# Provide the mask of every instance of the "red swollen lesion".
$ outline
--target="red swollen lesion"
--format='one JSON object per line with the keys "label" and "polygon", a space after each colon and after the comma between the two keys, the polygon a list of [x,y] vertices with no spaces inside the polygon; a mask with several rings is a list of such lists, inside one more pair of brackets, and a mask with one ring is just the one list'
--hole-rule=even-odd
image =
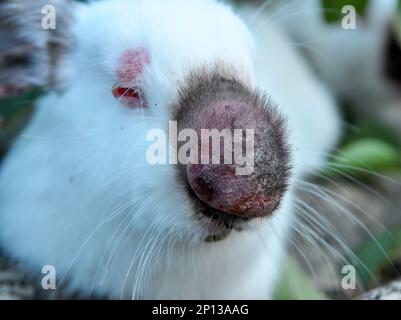
{"label": "red swollen lesion", "polygon": [[119,82],[124,83],[129,83],[138,79],[138,78],[143,72],[145,68],[150,62],[150,57],[149,53],[146,49],[142,48],[136,49],[127,49],[121,56],[119,60],[117,71],[117,78]]}

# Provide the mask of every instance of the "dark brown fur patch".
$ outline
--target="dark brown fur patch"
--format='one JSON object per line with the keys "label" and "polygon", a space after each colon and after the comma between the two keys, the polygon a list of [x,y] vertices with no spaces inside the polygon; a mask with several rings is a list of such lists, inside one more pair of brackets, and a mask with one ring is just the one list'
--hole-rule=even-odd
{"label": "dark brown fur patch", "polygon": [[391,28],[389,33],[388,31],[388,37],[386,43],[384,59],[384,71],[387,78],[391,81],[401,87],[401,48],[400,43],[397,39],[394,31]]}
{"label": "dark brown fur patch", "polygon": [[[19,94],[35,86],[56,88],[60,60],[72,44],[70,28],[72,22],[73,0],[7,0],[0,3],[0,97]],[[44,16],[40,10],[46,5],[53,5],[56,10],[56,30],[42,30],[42,20]]]}

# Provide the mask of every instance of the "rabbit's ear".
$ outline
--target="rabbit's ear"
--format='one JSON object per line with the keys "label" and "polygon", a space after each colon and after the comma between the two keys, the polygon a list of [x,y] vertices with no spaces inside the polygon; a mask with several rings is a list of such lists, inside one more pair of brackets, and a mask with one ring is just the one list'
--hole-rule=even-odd
{"label": "rabbit's ear", "polygon": [[62,58],[72,44],[70,30],[73,19],[75,4],[73,0],[0,0],[0,97],[17,95],[37,86],[56,88],[58,75],[60,71],[60,62]]}

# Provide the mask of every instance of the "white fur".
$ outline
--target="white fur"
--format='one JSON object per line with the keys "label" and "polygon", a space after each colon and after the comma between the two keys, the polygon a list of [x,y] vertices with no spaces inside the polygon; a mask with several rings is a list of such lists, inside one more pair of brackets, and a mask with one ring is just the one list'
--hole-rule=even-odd
{"label": "white fur", "polygon": [[[142,1],[114,0],[97,2],[79,12],[75,32],[78,47],[67,60],[67,66],[74,66],[75,74],[66,80],[68,90],[61,96],[50,94],[40,100],[34,119],[15,144],[3,165],[0,175],[0,240],[7,253],[26,264],[34,272],[40,272],[43,265],[55,265],[59,280],[68,283],[69,289],[85,294],[94,293],[112,298],[270,298],[277,280],[293,213],[292,200],[296,180],[317,169],[324,163],[325,154],[334,145],[338,132],[338,121],[331,98],[311,74],[283,34],[268,22],[267,14],[261,14],[246,25],[229,7],[211,0],[152,0]],[[204,229],[192,219],[191,207],[185,195],[176,182],[174,168],[167,166],[149,166],[145,160],[147,128],[167,128],[169,105],[177,99],[177,86],[193,68],[213,66],[217,61],[222,61],[236,69],[241,78],[269,94],[288,118],[294,165],[294,178],[279,210],[273,217],[257,222],[253,231],[234,232],[223,241],[211,244],[201,241]],[[116,80],[114,74],[118,57],[125,49],[139,46],[147,48],[151,55],[151,63],[140,80],[150,107],[146,110],[129,110],[120,105],[110,93]],[[251,7],[239,10],[244,22],[248,21],[255,9]]]}

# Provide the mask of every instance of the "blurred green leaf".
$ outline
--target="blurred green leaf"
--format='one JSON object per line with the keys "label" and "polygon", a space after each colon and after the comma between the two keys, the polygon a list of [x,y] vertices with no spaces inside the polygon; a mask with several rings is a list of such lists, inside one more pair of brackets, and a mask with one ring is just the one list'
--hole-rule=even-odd
{"label": "blurred green leaf", "polygon": [[369,4],[369,0],[322,0],[322,6],[324,10],[323,14],[326,22],[331,23],[337,23],[341,21],[343,17],[342,8],[347,5],[352,5],[355,9],[358,15],[365,16]]}
{"label": "blurred green leaf", "polygon": [[401,140],[399,135],[386,125],[371,121],[364,121],[361,123],[356,123],[357,128],[358,129],[354,131],[347,134],[345,139],[342,145],[345,145],[353,141],[363,139],[369,138],[373,138],[381,140],[391,145],[397,149],[401,152]]}
{"label": "blurred green leaf", "polygon": [[316,290],[312,285],[308,277],[297,262],[293,259],[288,259],[287,265],[283,272],[281,280],[276,290],[276,293],[274,299],[277,300],[318,300],[327,299],[324,295]]}
{"label": "blurred green leaf", "polygon": [[8,98],[0,99],[0,117],[6,119],[16,113],[27,107],[31,104],[40,96],[45,92],[41,89],[35,89],[25,94],[17,97],[12,97]]}
{"label": "blurred green leaf", "polygon": [[13,97],[2,99],[0,99],[0,156],[12,140],[24,126],[28,122],[34,108],[33,107],[34,102],[42,93],[43,95],[43,90],[39,89],[35,89],[23,95],[17,97]]}
{"label": "blurred green leaf", "polygon": [[[385,268],[393,268],[394,270],[393,262],[401,253],[401,227],[397,227],[392,230],[385,232],[373,239],[354,251],[360,262],[356,267],[358,280],[362,282],[366,286],[374,285],[376,281],[381,282],[382,272]],[[397,269],[393,271],[397,274]]]}
{"label": "blurred green leaf", "polygon": [[325,173],[329,175],[337,175],[339,171],[354,176],[365,176],[370,174],[368,173],[380,173],[396,171],[400,171],[401,157],[400,151],[394,146],[382,140],[375,138],[362,138],[348,143],[340,150],[338,154],[334,156],[332,160],[328,165]]}

